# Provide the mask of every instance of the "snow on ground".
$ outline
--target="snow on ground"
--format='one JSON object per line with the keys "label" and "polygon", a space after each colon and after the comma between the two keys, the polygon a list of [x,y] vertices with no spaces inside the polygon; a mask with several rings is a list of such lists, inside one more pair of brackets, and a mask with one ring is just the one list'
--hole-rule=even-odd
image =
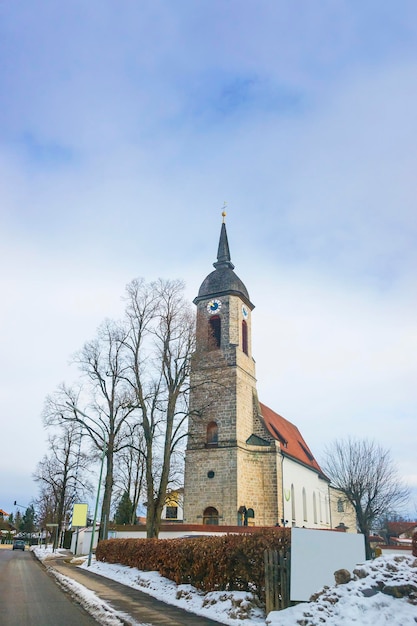
{"label": "snow on ground", "polygon": [[84,587],[84,586],[68,577],[63,575],[58,572],[51,570],[59,585],[80,603],[87,612],[95,618],[98,622],[104,626],[122,626],[128,623],[132,626],[147,626],[144,624],[140,625],[132,620],[129,616],[115,610],[107,603],[102,600],[92,591]]}
{"label": "snow on ground", "polygon": [[316,602],[299,604],[284,611],[271,612],[266,621],[267,626],[376,626],[374,624],[392,626],[411,626],[417,623],[417,559],[411,556],[392,556],[390,557],[380,557],[359,566],[354,571],[353,580],[347,583],[325,588],[316,595]]}
{"label": "snow on ground", "polygon": [[156,572],[147,572],[121,565],[98,562],[94,560],[89,568],[85,562],[81,567],[100,575],[117,581],[151,595],[157,599],[198,615],[203,616],[227,625],[265,626],[265,613],[259,606],[255,596],[248,592],[241,592],[235,591],[231,592],[223,591],[204,593],[189,585],[177,585],[172,581],[161,576]]}
{"label": "snow on ground", "polygon": [[[85,559],[80,566],[93,572],[139,590],[167,603],[227,625],[244,626],[364,626],[410,626],[417,624],[417,559],[411,556],[383,556],[358,566],[350,582],[325,588],[317,593],[315,602],[302,603],[283,611],[271,612],[266,619],[251,593],[243,592],[212,592],[205,594],[188,585],[178,585],[154,572],[145,572],[121,565],[96,562],[94,558],[89,568]],[[79,593],[85,602],[91,606],[96,602],[96,619],[107,626],[119,626],[125,616],[116,614],[112,608],[80,585],[69,579],[60,582],[75,595]],[[39,559],[51,558],[51,553],[37,547],[36,552]],[[78,564],[82,559],[74,559]]]}

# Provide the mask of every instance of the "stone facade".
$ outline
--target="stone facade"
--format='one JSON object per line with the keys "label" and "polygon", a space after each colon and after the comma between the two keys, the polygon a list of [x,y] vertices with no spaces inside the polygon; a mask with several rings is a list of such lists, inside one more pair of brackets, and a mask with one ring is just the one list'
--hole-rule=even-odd
{"label": "stone facade", "polygon": [[[197,305],[197,348],[192,361],[189,432],[185,469],[184,523],[204,522],[204,511],[211,508],[218,512],[218,523],[222,525],[238,525],[246,522],[258,525],[273,525],[277,522],[280,510],[278,488],[281,463],[279,445],[266,431],[260,420],[257,404],[255,365],[252,355],[251,328],[251,313],[253,309],[245,287],[234,273],[229,254],[226,233],[223,224],[216,270],[205,280],[195,301]],[[219,345],[213,346],[210,321],[214,316],[219,320],[220,334]],[[217,442],[208,441],[208,430],[210,423],[217,428]],[[254,445],[249,439],[255,434],[263,438],[261,445]],[[217,308],[213,314],[209,304],[214,301]],[[245,519],[245,513],[248,509],[250,517]]]}
{"label": "stone facade", "polygon": [[[219,314],[221,325],[220,347],[211,349],[208,341],[210,318],[207,308],[210,298],[198,301],[197,328],[197,350],[193,357],[191,379],[189,436],[186,457],[184,522],[189,523],[201,523],[205,509],[212,507],[218,511],[220,524],[237,525],[241,520],[240,508],[253,509],[257,524],[274,524],[277,520],[276,446],[274,440],[264,447],[248,445],[247,441],[255,430],[265,432],[261,425],[253,426],[258,414],[253,410],[256,394],[255,364],[251,355],[250,326],[250,313],[247,308],[247,320],[243,319],[242,307],[246,305],[238,295],[225,295],[218,299],[222,306]],[[207,441],[207,426],[216,423],[218,431],[218,441],[213,444]],[[248,334],[247,355],[242,351],[242,321],[246,321]]]}

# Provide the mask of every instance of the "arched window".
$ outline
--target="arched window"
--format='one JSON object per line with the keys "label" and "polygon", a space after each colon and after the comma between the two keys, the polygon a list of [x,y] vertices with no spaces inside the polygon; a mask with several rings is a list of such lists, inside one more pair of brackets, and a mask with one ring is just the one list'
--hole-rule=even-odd
{"label": "arched window", "polygon": [[220,347],[221,343],[221,321],[219,316],[214,316],[209,319],[208,330],[208,341],[209,349],[215,349]]}
{"label": "arched window", "polygon": [[303,519],[305,523],[308,519],[307,512],[307,506],[306,491],[304,487],[303,488],[302,493],[303,511]]}
{"label": "arched window", "polygon": [[212,421],[207,425],[207,429],[206,442],[207,446],[214,447],[218,446],[218,426],[216,422]]}
{"label": "arched window", "polygon": [[255,515],[253,508],[247,508],[243,504],[238,510],[238,517],[237,515],[238,522],[238,526],[253,526],[255,525],[254,521]]}
{"label": "arched window", "polygon": [[255,526],[255,513],[253,508],[248,508],[247,511],[247,522],[248,526]]}
{"label": "arched window", "polygon": [[295,498],[295,493],[294,486],[292,483],[291,488],[291,502],[292,518],[293,523],[296,519],[296,515]]}
{"label": "arched window", "polygon": [[316,494],[314,491],[313,496],[313,507],[314,523],[317,524],[317,505],[316,498]]}
{"label": "arched window", "polygon": [[337,510],[340,514],[340,512],[344,512],[344,500],[343,502],[342,498],[339,498],[337,502]]}
{"label": "arched window", "polygon": [[242,349],[244,353],[248,355],[248,329],[247,324],[245,320],[243,320],[242,323]]}
{"label": "arched window", "polygon": [[218,525],[219,523],[219,515],[217,509],[213,507],[208,507],[204,510],[203,517],[203,524],[208,525]]}

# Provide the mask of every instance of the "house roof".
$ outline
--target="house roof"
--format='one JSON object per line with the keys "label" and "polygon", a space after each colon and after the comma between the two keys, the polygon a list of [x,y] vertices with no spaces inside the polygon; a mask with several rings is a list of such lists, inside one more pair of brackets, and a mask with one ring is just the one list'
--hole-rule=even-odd
{"label": "house roof", "polygon": [[411,522],[400,521],[398,522],[387,522],[387,529],[390,534],[399,535],[406,533],[412,533],[417,527],[417,521]]}
{"label": "house roof", "polygon": [[0,509],[0,516],[9,516],[9,513],[5,512],[4,510]]}
{"label": "house roof", "polygon": [[280,442],[282,454],[291,458],[316,471],[322,478],[327,479],[297,427],[280,415],[262,403],[259,403],[263,420],[268,431],[273,438]]}
{"label": "house roof", "polygon": [[407,538],[391,537],[390,540],[393,544],[398,545],[407,545],[411,546],[412,544],[412,540],[411,538]]}

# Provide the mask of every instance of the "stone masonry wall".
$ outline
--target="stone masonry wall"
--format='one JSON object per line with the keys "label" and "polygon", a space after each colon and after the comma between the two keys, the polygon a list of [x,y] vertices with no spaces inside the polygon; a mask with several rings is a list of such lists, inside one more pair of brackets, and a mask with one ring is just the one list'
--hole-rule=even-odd
{"label": "stone masonry wall", "polygon": [[[247,306],[248,315],[245,320],[248,328],[248,355],[242,351],[242,300],[237,296],[220,297],[222,304],[219,314],[221,321],[221,346],[217,349],[210,349],[208,328],[210,316],[206,309],[207,301],[199,302],[197,318],[197,352],[193,355],[191,379],[189,433],[185,466],[184,523],[202,523],[204,510],[208,507],[214,507],[219,511],[219,525],[235,525],[238,521],[238,510],[242,505],[255,511],[254,525],[274,525],[280,518],[282,496],[279,492],[282,476],[282,461],[279,447],[268,434],[258,416],[258,410],[254,403],[257,397],[256,392],[255,364],[251,354],[251,314]],[[207,446],[207,425],[213,421],[218,424],[218,443],[216,447]],[[268,447],[248,445],[246,441],[254,432],[271,443]]]}

